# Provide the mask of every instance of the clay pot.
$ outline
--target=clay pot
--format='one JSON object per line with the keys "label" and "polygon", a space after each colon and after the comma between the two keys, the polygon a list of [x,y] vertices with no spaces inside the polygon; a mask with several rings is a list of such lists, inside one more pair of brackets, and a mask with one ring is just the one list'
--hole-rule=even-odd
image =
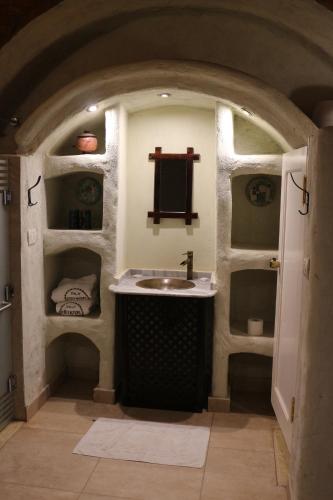
{"label": "clay pot", "polygon": [[76,147],[80,152],[85,153],[91,153],[95,152],[98,146],[98,143],[96,135],[88,131],[84,131],[83,133],[77,136],[76,145]]}

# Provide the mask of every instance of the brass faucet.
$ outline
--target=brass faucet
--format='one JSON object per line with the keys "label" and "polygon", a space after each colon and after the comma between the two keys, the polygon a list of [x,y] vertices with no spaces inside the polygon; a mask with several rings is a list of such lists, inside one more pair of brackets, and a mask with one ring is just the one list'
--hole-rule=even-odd
{"label": "brass faucet", "polygon": [[188,251],[182,255],[187,255],[187,259],[180,263],[180,265],[185,266],[186,264],[187,268],[187,280],[192,280],[193,278],[193,251]]}

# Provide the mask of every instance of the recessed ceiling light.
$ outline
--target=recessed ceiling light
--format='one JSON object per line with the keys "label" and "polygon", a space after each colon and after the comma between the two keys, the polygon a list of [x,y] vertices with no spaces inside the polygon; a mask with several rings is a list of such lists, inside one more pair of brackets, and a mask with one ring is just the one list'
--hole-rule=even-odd
{"label": "recessed ceiling light", "polygon": [[167,98],[171,96],[171,94],[166,92],[162,92],[164,93],[159,94],[159,97],[163,98]]}
{"label": "recessed ceiling light", "polygon": [[96,104],[92,104],[90,105],[85,109],[89,112],[93,112],[97,111],[98,107]]}
{"label": "recessed ceiling light", "polygon": [[254,113],[247,109],[248,108],[242,107],[241,106],[241,110],[243,113],[244,114],[248,116],[253,116]]}

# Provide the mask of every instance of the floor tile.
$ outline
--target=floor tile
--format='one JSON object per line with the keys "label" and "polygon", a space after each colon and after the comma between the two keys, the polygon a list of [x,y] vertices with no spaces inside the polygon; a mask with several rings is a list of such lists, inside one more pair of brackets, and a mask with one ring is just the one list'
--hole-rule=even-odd
{"label": "floor tile", "polygon": [[116,497],[128,498],[138,500],[199,500],[203,474],[203,469],[197,469],[182,467],[163,466],[159,465],[125,461],[110,460],[102,459],[98,464],[94,472],[88,482],[84,491],[86,493],[94,493],[103,495],[112,495]]}
{"label": "floor tile", "polygon": [[214,447],[219,447],[229,449],[264,451],[273,451],[273,430],[261,429],[254,429],[250,427],[240,428],[236,426],[232,427],[227,427],[223,425],[213,424],[211,431],[209,446]]}
{"label": "floor tile", "polygon": [[218,427],[222,427],[239,429],[243,429],[248,428],[248,429],[271,430],[277,426],[277,422],[274,417],[257,415],[250,414],[230,413],[214,413],[213,426]]}
{"label": "floor tile", "polygon": [[62,398],[78,398],[82,400],[93,400],[93,391],[99,382],[95,381],[95,382],[87,380],[80,380],[73,378],[67,378],[57,389],[54,394],[54,396]]}
{"label": "floor tile", "polygon": [[124,500],[124,498],[118,497],[101,495],[91,494],[87,494],[83,493],[85,494],[80,495],[78,499],[79,500]]}
{"label": "floor tile", "polygon": [[247,413],[245,414],[254,413],[260,415],[267,415],[274,416],[274,411],[271,404],[271,396],[270,391],[258,392],[239,391],[233,390],[231,393],[231,402],[230,407],[231,411],[241,413]]}
{"label": "floor tile", "polygon": [[14,434],[23,426],[23,422],[18,421],[14,421],[10,423],[0,432],[0,448],[5,445],[8,440],[11,439]]}
{"label": "floor tile", "polygon": [[239,487],[237,486],[233,488],[221,489],[217,491],[215,496],[208,495],[207,497],[204,493],[201,497],[201,500],[287,500],[287,494],[285,488],[278,487],[266,488],[253,488]]}
{"label": "floor tile", "polygon": [[198,413],[176,411],[160,410],[140,408],[135,408],[123,407],[124,417],[126,419],[131,418],[139,420],[153,421],[157,422],[172,423],[205,426],[211,426],[213,418],[213,413],[205,411]]}
{"label": "floor tile", "polygon": [[68,492],[45,488],[39,488],[14,484],[10,484],[0,483],[0,500],[77,500],[77,493]]}
{"label": "floor tile", "polygon": [[80,492],[83,488],[97,463],[96,458],[82,456],[72,454],[72,450],[81,438],[80,434],[47,431],[38,429],[23,428],[13,436],[0,451],[0,482],[16,483],[25,485],[59,489],[71,492]]}
{"label": "floor tile", "polygon": [[219,448],[209,448],[203,485],[203,496],[215,498],[223,491],[238,488],[240,492],[250,490],[257,490],[268,489],[276,486],[276,482],[274,456],[273,452],[238,450]]}
{"label": "floor tile", "polygon": [[75,400],[56,398],[50,398],[26,425],[28,428],[37,428],[49,430],[57,430],[66,432],[83,433],[87,432],[90,427],[95,420],[100,417],[109,418],[123,418],[123,413],[118,405],[110,405],[98,403],[91,401]]}
{"label": "floor tile", "polygon": [[279,429],[274,429],[273,434],[274,450],[276,466],[277,482],[279,486],[287,486],[289,479],[289,474],[290,454],[286,443],[281,430]]}

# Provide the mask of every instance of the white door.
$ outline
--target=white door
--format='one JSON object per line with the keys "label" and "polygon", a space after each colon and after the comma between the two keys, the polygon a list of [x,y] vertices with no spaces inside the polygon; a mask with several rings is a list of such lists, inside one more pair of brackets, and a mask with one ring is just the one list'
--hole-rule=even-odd
{"label": "white door", "polygon": [[8,165],[7,160],[0,159],[0,430],[11,420],[13,412],[13,400],[12,395],[9,390],[9,383],[8,383],[12,368],[11,341],[10,314],[11,314],[8,294],[5,287],[9,284],[9,245],[8,228],[9,222],[8,207],[3,204],[4,196],[4,191],[8,189]]}
{"label": "white door", "polygon": [[302,293],[304,254],[304,229],[306,216],[300,214],[299,210],[304,212],[305,208],[302,191],[294,184],[293,179],[302,188],[306,169],[307,147],[306,147],[283,154],[281,206],[280,225],[279,256],[280,266],[278,280],[277,302],[275,326],[275,336],[273,366],[272,393],[272,404],[289,449],[291,442],[296,385],[299,340],[301,323]]}

